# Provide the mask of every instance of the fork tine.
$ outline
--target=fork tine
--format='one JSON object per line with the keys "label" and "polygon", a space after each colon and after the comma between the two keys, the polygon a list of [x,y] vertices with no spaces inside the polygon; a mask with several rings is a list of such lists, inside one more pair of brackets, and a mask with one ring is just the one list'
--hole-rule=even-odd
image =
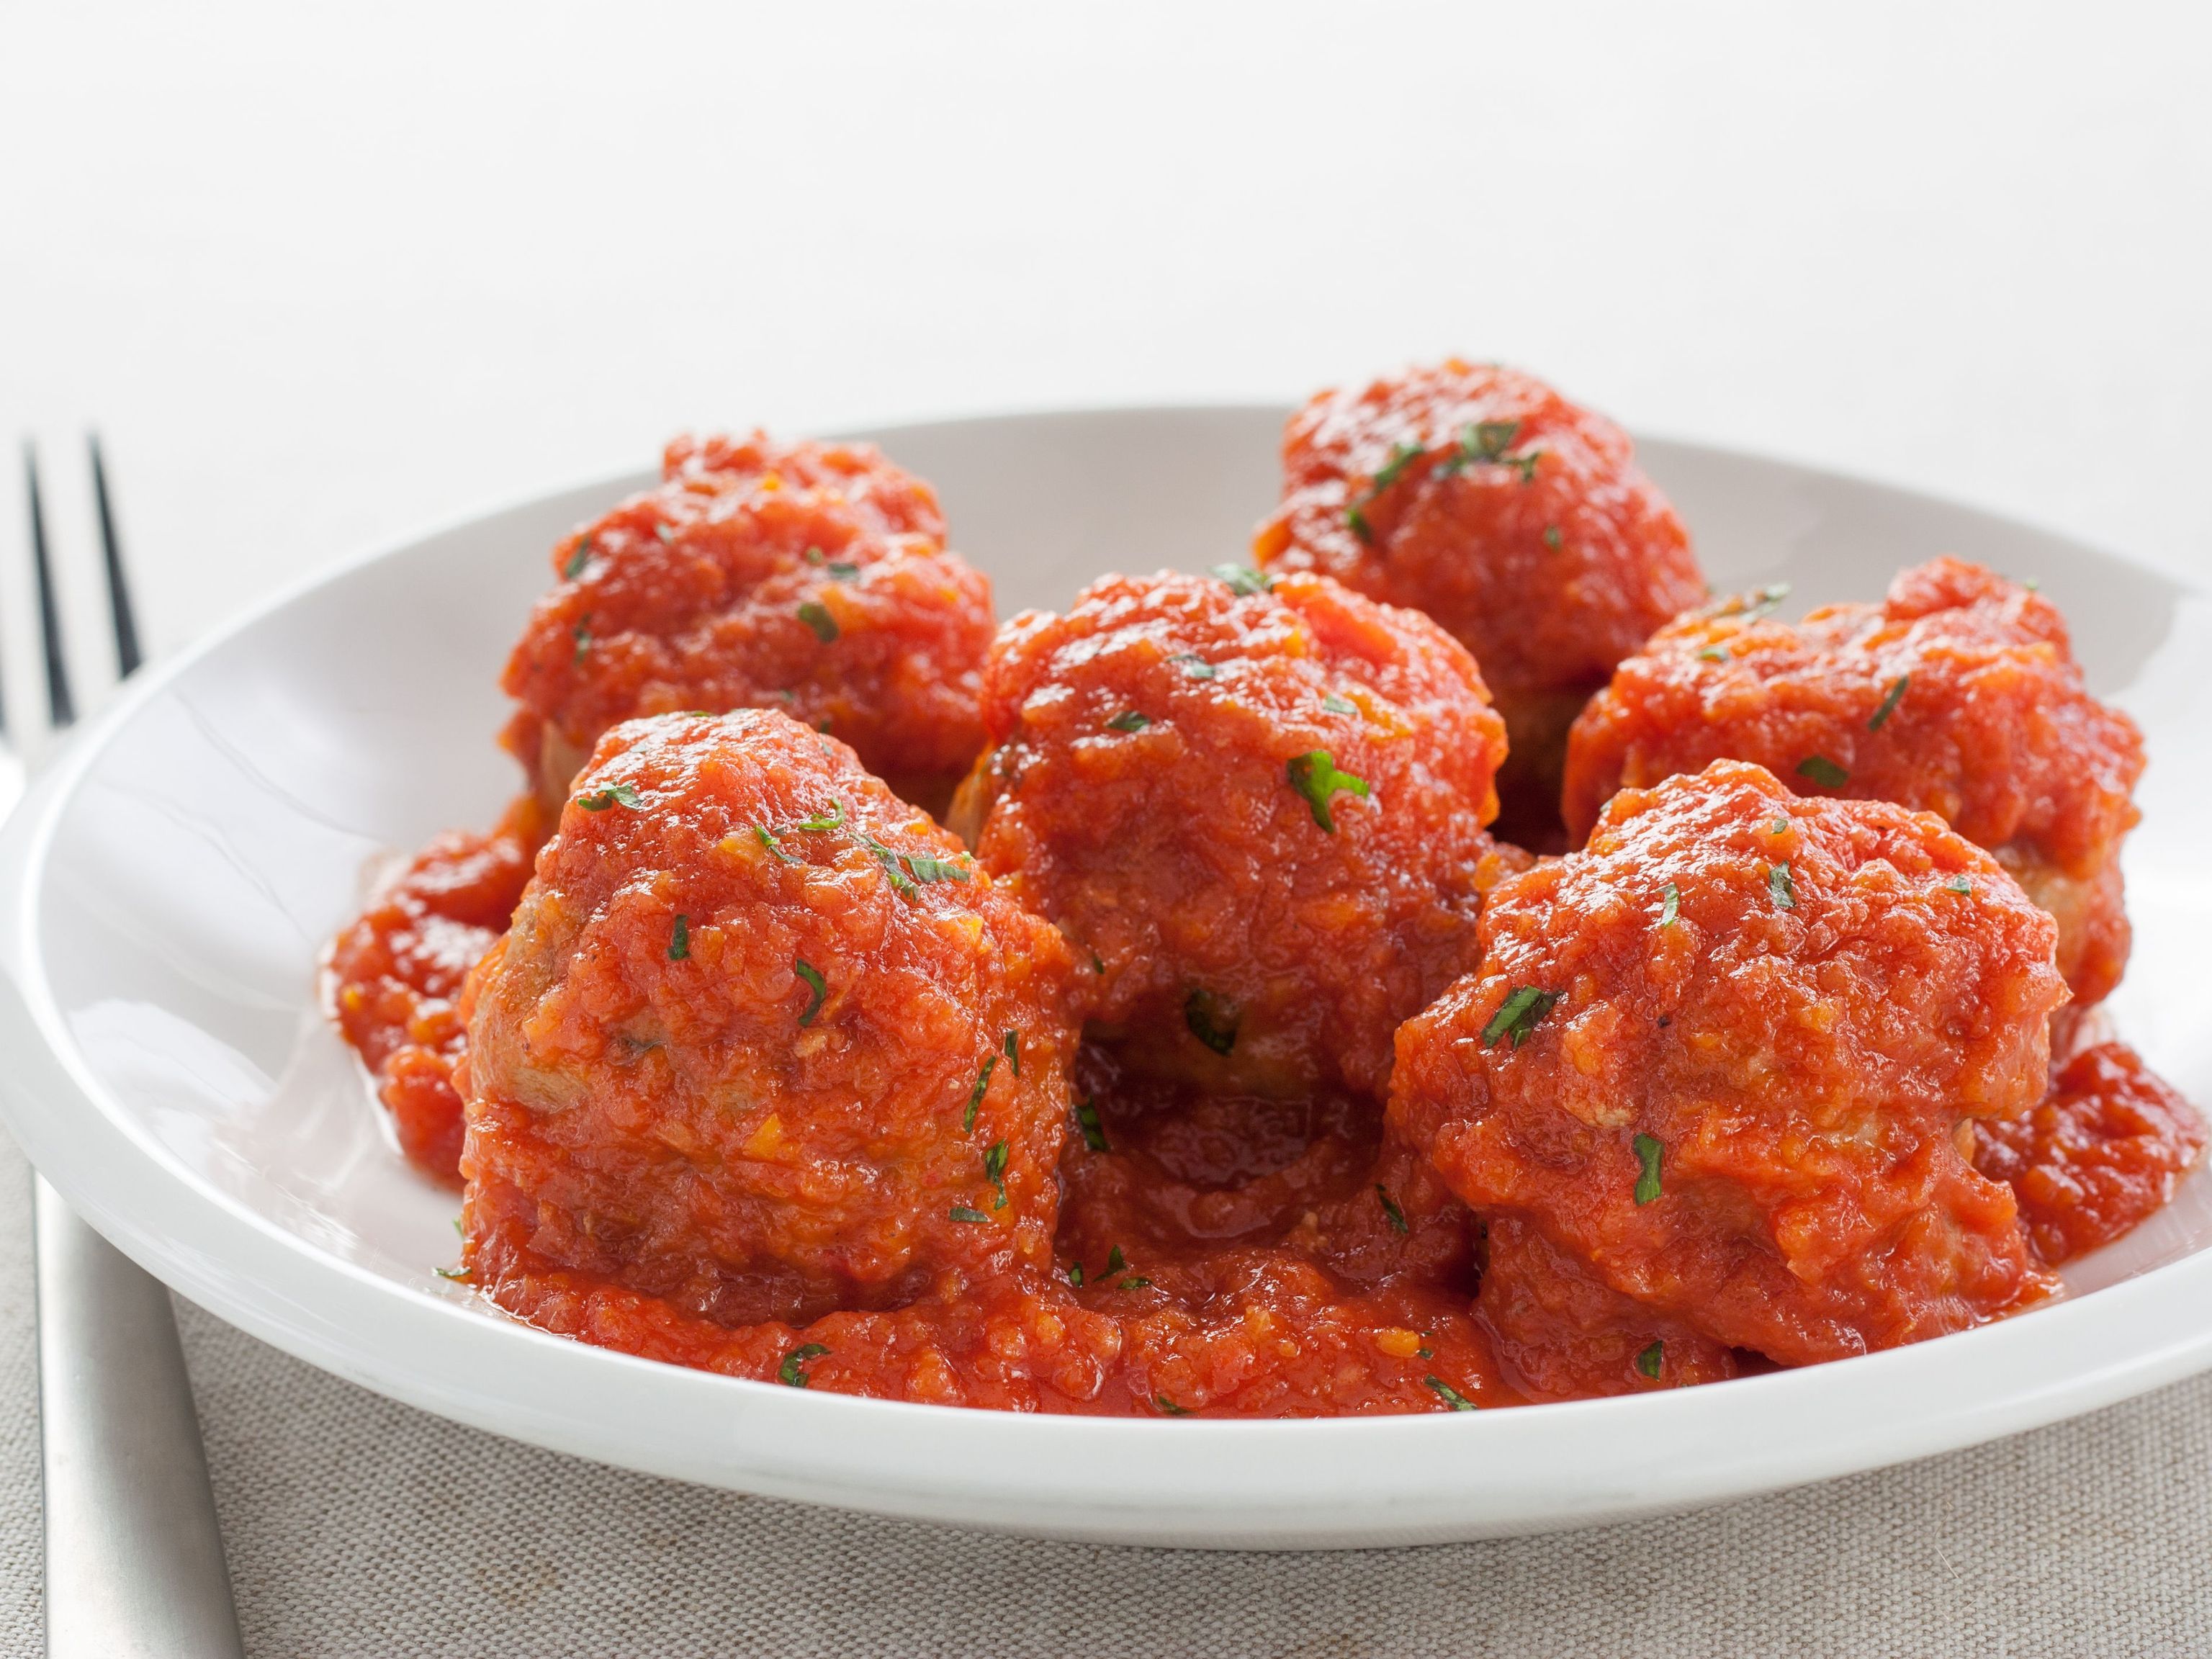
{"label": "fork tine", "polygon": [[132,603],[114,522],[100,443],[96,432],[87,438],[106,580],[109,605],[119,678],[126,678],[137,670],[143,660]]}
{"label": "fork tine", "polygon": [[60,629],[58,608],[52,568],[34,444],[26,440],[24,449],[27,491],[51,726],[58,731],[70,725],[76,718]]}

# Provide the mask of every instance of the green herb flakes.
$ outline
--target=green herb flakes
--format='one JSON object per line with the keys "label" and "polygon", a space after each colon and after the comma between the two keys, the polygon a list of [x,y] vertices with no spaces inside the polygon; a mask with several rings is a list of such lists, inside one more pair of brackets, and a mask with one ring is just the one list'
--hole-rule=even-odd
{"label": "green herb flakes", "polygon": [[1091,1152],[1103,1153],[1110,1151],[1093,1097],[1086,1097],[1074,1105],[1075,1115],[1087,1148]]}
{"label": "green herb flakes", "polygon": [[562,568],[564,579],[573,581],[580,576],[589,564],[593,552],[593,538],[587,533],[580,540]]}
{"label": "green herb flakes", "polygon": [[802,1368],[807,1362],[827,1355],[830,1351],[823,1344],[809,1342],[794,1348],[785,1356],[778,1370],[778,1380],[786,1386],[802,1389],[811,1386],[811,1378]]}
{"label": "green herb flakes", "polygon": [[1122,1270],[1127,1265],[1120,1246],[1116,1245],[1110,1248],[1104,1271],[1109,1275]]}
{"label": "green herb flakes", "polygon": [[905,867],[916,881],[924,884],[944,880],[965,883],[970,878],[969,871],[960,865],[923,854],[908,854],[902,858]]}
{"label": "green herb flakes", "polygon": [[1347,699],[1331,692],[1324,695],[1321,701],[1322,708],[1328,712],[1342,714],[1357,714],[1359,711],[1357,704]]}
{"label": "green herb flakes", "polygon": [[1131,709],[1117,714],[1104,723],[1110,730],[1132,733],[1145,730],[1151,723],[1149,718],[1139,711]]}
{"label": "green herb flakes", "polygon": [[687,960],[690,955],[690,939],[687,916],[680,913],[674,917],[671,942],[667,949],[667,958],[673,961]]}
{"label": "green herb flakes", "polygon": [[949,1218],[955,1223],[989,1224],[989,1218],[986,1213],[965,1206],[953,1205],[949,1209]]}
{"label": "green herb flakes", "polygon": [[1675,926],[1680,912],[1680,892],[1676,884],[1669,880],[1662,889],[1662,905],[1659,927],[1667,927]]}
{"label": "green herb flakes", "polygon": [[902,866],[900,855],[867,833],[860,831],[859,839],[866,848],[877,857],[894,890],[910,900],[918,895],[919,886]]}
{"label": "green herb flakes", "polygon": [[1370,796],[1370,787],[1364,779],[1339,769],[1328,750],[1316,749],[1291,758],[1285,765],[1290,786],[1306,799],[1316,823],[1327,833],[1334,834],[1336,830],[1330,804],[1334,794],[1345,792],[1364,799]]}
{"label": "green herb flakes", "polygon": [[1410,1229],[1401,1208],[1394,1200],[1382,1184],[1376,1183],[1375,1189],[1381,1205],[1395,1231],[1401,1237],[1409,1236]]}
{"label": "green herb flakes", "polygon": [[1512,991],[1486,1024],[1480,1036],[1484,1048],[1494,1047],[1502,1038],[1510,1036],[1514,1049],[1521,1047],[1534,1027],[1560,999],[1560,994],[1524,985]]}
{"label": "green herb flakes", "polygon": [[1520,430],[1519,421],[1476,422],[1463,428],[1456,449],[1433,470],[1434,477],[1445,478],[1478,463],[1497,464],[1507,459],[1506,453]]}
{"label": "green herb flakes", "polygon": [[1247,566],[1224,562],[1212,568],[1211,574],[1225,583],[1239,597],[1249,597],[1267,592],[1272,587],[1272,578]]}
{"label": "green herb flakes", "polygon": [[466,1281],[471,1270],[465,1265],[458,1268],[434,1267],[433,1272],[440,1278],[453,1281]]}
{"label": "green herb flakes", "polygon": [[1008,1202],[1004,1177],[1009,1155],[1008,1142],[1000,1139],[986,1152],[983,1166],[986,1177],[998,1191],[994,1209],[1004,1209]]}
{"label": "green herb flakes", "polygon": [[818,601],[809,600],[800,604],[797,609],[797,616],[813,632],[819,641],[825,644],[838,639],[840,630],[834,617],[826,607]]}
{"label": "green herb flakes", "polygon": [[1663,1342],[1656,1340],[1635,1356],[1634,1367],[1644,1376],[1656,1381],[1660,1377],[1663,1356]]}
{"label": "green herb flakes", "polygon": [[797,1022],[802,1029],[810,1026],[815,1020],[826,999],[826,982],[823,975],[811,964],[802,959],[793,961],[794,975],[809,987],[811,994],[810,1001]]}
{"label": "green herb flakes", "polygon": [[1880,705],[1866,724],[1869,732],[1878,732],[1895,711],[1905,692],[1909,683],[1910,675],[1900,675],[1888,688]]}
{"label": "green herb flakes", "polygon": [[1663,1142],[1653,1136],[1639,1133],[1633,1137],[1632,1145],[1640,1168],[1634,1188],[1634,1201],[1638,1207],[1651,1203],[1662,1196],[1662,1169],[1664,1150]]}
{"label": "green herb flakes", "polygon": [[1383,465],[1372,477],[1366,499],[1370,501],[1392,487],[1424,453],[1424,446],[1412,441],[1401,441],[1394,444]]}
{"label": "green herb flakes", "polygon": [[1345,522],[1361,543],[1371,544],[1373,538],[1372,528],[1361,507],[1358,504],[1346,507],[1343,515]]}
{"label": "green herb flakes", "polygon": [[776,836],[764,826],[752,826],[752,833],[761,846],[775,857],[787,865],[796,865],[800,861],[784,849]]}
{"label": "green herb flakes", "polygon": [[1699,650],[1696,654],[1702,659],[1713,662],[1724,662],[1729,660],[1729,653],[1723,647],[1717,646],[1709,646]]}
{"label": "green herb flakes", "polygon": [[1802,759],[1794,769],[1798,775],[1805,777],[1820,788],[1840,789],[1848,782],[1849,774],[1846,769],[1825,756],[1815,754]]}
{"label": "green herb flakes", "polygon": [[576,624],[571,632],[574,643],[572,666],[580,666],[585,661],[592,644],[593,638],[587,617]]}
{"label": "green herb flakes", "polygon": [[1444,1382],[1431,1374],[1424,1377],[1424,1384],[1437,1395],[1451,1411],[1457,1412],[1479,1410],[1476,1403]]}
{"label": "green herb flakes", "polygon": [[802,832],[817,832],[833,830],[843,822],[844,810],[841,801],[833,800],[827,808],[819,810],[812,815],[789,826],[792,830]]}
{"label": "green herb flakes", "polygon": [[1543,540],[1547,548],[1555,551],[1561,548],[1563,541],[1562,532],[1557,525],[1545,526],[1543,533]]}
{"label": "green herb flakes", "polygon": [[1180,664],[1187,676],[1197,680],[1211,680],[1218,677],[1218,668],[1194,653],[1180,653],[1170,656],[1166,659],[1171,663]]}
{"label": "green herb flakes", "polygon": [[973,1130],[981,1102],[985,1097],[988,1084],[1000,1056],[994,1054],[987,1057],[981,1066],[968,1101],[963,1121],[963,1132]]}
{"label": "green herb flakes", "polygon": [[1072,1287],[1080,1289],[1085,1284],[1085,1271],[1079,1261],[1071,1264],[1066,1273],[1067,1281]]}
{"label": "green herb flakes", "polygon": [[1239,1016],[1205,989],[1194,988],[1188,994],[1184,1009],[1187,1028],[1200,1042],[1217,1054],[1225,1056],[1233,1050],[1237,1038]]}
{"label": "green herb flakes", "polygon": [[1973,890],[1972,883],[1968,877],[1962,872],[1953,876],[1944,884],[1945,890],[1954,894],[1964,896],[1971,895]]}
{"label": "green herb flakes", "polygon": [[1155,1405],[1164,1414],[1175,1417],[1185,1417],[1192,1414],[1191,1409],[1176,1403],[1162,1393],[1155,1396]]}
{"label": "green herb flakes", "polygon": [[1784,910],[1794,910],[1796,902],[1791,866],[1788,861],[1776,863],[1770,870],[1768,885],[1771,897],[1777,907]]}
{"label": "green herb flakes", "polygon": [[588,811],[602,811],[618,805],[634,811],[641,807],[641,799],[633,787],[625,783],[610,786],[574,797],[575,804]]}

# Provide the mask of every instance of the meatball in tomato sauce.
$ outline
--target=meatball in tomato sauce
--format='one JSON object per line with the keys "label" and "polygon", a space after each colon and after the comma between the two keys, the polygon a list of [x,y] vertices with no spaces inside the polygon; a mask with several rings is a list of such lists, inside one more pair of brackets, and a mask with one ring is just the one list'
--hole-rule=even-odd
{"label": "meatball in tomato sauce", "polygon": [[2051,1285],[2027,1250],[2011,1191],[1973,1169],[1972,1120],[2016,1116],[2044,1092],[2050,1015],[2067,994],[2053,961],[2056,927],[1994,860],[1934,817],[1883,803],[1800,798],[1756,766],[1728,762],[1613,799],[1583,849],[1507,881],[1492,892],[1482,921],[1483,965],[1400,1031],[1390,1117],[1477,1212],[1530,1226],[1600,1285],[1717,1344],[1796,1365],[1897,1345],[1981,1322],[2047,1294]]}
{"label": "meatball in tomato sauce", "polygon": [[1263,568],[1325,574],[1375,599],[1424,611],[1472,651],[1510,732],[1512,751],[1499,781],[1505,811],[1499,834],[1538,847],[1556,840],[1561,756],[1567,729],[1585,701],[1655,629],[1706,595],[1683,523],[1635,462],[1629,437],[1612,422],[1571,403],[1543,381],[1510,369],[1453,360],[1316,396],[1290,420],[1283,444],[1283,501],[1255,542]]}
{"label": "meatball in tomato sauce", "polygon": [[1425,617],[1367,601],[1325,578],[1231,570],[1227,576],[1109,577],[1088,588],[1066,614],[1029,613],[1007,624],[992,653],[984,706],[992,744],[955,808],[987,869],[1068,936],[1097,981],[1092,1030],[1132,1070],[1182,1078],[1205,1089],[1283,1096],[1339,1084],[1376,1096],[1388,1080],[1394,1029],[1469,965],[1482,886],[1506,866],[1486,831],[1504,734],[1472,658]]}
{"label": "meatball in tomato sauce", "polygon": [[2059,925],[2058,961],[2079,1008],[2102,1000],[2118,982],[2130,945],[2119,863],[2122,840],[2139,817],[2130,797],[2145,761],[2135,723],[2089,693],[2058,610],[2031,588],[1954,558],[1901,572],[1881,605],[1828,605],[1793,624],[1770,617],[1771,595],[1728,600],[1671,624],[1626,663],[1576,724],[1570,744],[1565,801],[1571,835],[1583,836],[1617,788],[1648,786],[1724,757],[1759,763],[1801,793],[1887,800],[1938,814],[1961,835],[1991,852]]}
{"label": "meatball in tomato sauce", "polygon": [[1022,908],[949,836],[862,769],[849,748],[769,710],[630,721],[608,733],[580,776],[505,937],[471,976],[465,1069],[465,1237],[475,1283],[526,1316],[544,1274],[585,1275],[726,1326],[813,1318],[836,1308],[890,1308],[1050,1261],[1076,1027],[1072,956],[1058,933]]}
{"label": "meatball in tomato sauce", "polygon": [[666,481],[558,544],[553,553],[559,584],[537,604],[501,683],[521,706],[506,738],[552,808],[602,732],[625,719],[675,712],[770,707],[840,738],[905,798],[939,811],[981,748],[980,675],[994,627],[988,580],[943,545],[943,525],[929,489],[866,448],[807,444],[774,446],[760,439],[672,445]]}

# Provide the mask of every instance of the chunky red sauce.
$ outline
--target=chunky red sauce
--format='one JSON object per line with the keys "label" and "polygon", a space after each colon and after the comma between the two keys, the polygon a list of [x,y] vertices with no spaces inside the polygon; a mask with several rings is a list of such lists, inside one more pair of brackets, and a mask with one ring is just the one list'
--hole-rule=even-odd
{"label": "chunky red sauce", "polygon": [[[791,1386],[1000,1409],[1164,1416],[1439,1412],[1676,1387],[1891,1346],[1996,1318],[2054,1292],[2050,1267],[2116,1239],[2164,1204],[2205,1146],[2203,1121],[2117,1043],[2047,1057],[2126,959],[2117,859],[2141,754],[2131,727],[2086,693],[2054,611],[2025,590],[1952,561],[1901,575],[1884,607],[1832,607],[1792,628],[1724,605],[1642,635],[1696,597],[1686,537],[1613,428],[1524,377],[1454,363],[1310,405],[1286,444],[1286,503],[1261,544],[1275,573],[1105,579],[1061,614],[1019,617],[989,641],[988,586],[950,552],[929,488],[865,448],[717,440],[671,446],[664,485],[572,536],[507,673],[523,708],[508,735],[533,784],[497,831],[434,841],[332,946],[332,1003],[418,1168],[465,1187],[464,1273],[483,1294],[544,1328],[629,1352]],[[1485,830],[1505,793],[1554,787],[1567,720],[1626,656],[1575,732],[1565,811],[1588,846],[1543,861]],[[948,834],[924,812],[966,771]],[[1541,838],[1555,793],[1518,820]]]}

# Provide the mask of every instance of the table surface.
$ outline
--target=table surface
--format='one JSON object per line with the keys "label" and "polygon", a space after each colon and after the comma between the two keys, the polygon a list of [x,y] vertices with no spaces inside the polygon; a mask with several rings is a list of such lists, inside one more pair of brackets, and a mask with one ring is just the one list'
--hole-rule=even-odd
{"label": "table surface", "polygon": [[[674,430],[763,423],[787,433],[1004,407],[1277,397],[1447,350],[1523,363],[1634,426],[1856,470],[2045,522],[2201,580],[2211,571],[2212,111],[2204,13],[1863,3],[1830,19],[1753,5],[1006,5],[596,8],[404,3],[372,9],[14,7],[0,43],[0,431],[40,442],[57,543],[82,556],[91,522],[76,446],[101,429],[152,646],[173,649],[284,580],[428,521],[649,459]],[[245,1626],[255,1654],[1117,1654],[2160,1653],[2212,1650],[2212,1381],[1956,1456],[1677,1519],[1547,1539],[1334,1558],[1127,1552],[994,1540],[715,1494],[586,1466],[432,1419],[310,1370],[187,1308],[182,1317]],[[0,1156],[0,1650],[37,1651],[39,1540],[26,1175]],[[0,681],[18,708],[33,691],[20,501],[0,507]],[[88,565],[70,557],[70,624],[82,661],[102,650]]]}

